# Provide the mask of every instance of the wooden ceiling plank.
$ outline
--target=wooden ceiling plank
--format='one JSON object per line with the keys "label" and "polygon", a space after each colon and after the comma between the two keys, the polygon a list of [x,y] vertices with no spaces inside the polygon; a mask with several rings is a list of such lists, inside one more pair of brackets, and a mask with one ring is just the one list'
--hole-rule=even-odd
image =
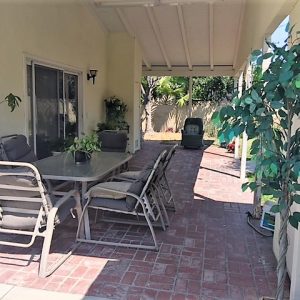
{"label": "wooden ceiling plank", "polygon": [[147,7],[145,8],[149,19],[154,33],[160,48],[164,59],[169,70],[173,69],[169,59],[165,49],[165,47],[163,43],[159,28],[158,27],[157,22],[155,19],[155,18],[152,7]]}
{"label": "wooden ceiling plank", "polygon": [[245,0],[242,0],[241,6],[242,4],[241,11],[239,19],[238,28],[238,32],[235,45],[233,61],[233,70],[237,69],[236,68],[237,60],[239,49],[240,42],[242,33],[242,27],[244,19],[246,3],[245,4]]}
{"label": "wooden ceiling plank", "polygon": [[143,60],[146,66],[150,71],[151,69],[151,64],[150,64],[148,59],[145,56],[143,49],[140,44],[139,40],[132,29],[124,13],[121,8],[115,8],[116,11],[120,19],[128,34],[133,37],[136,38],[138,44],[141,50],[143,58]]}
{"label": "wooden ceiling plank", "polygon": [[213,17],[214,17],[213,7],[213,3],[211,1],[209,4],[209,50],[210,64],[210,68],[212,72],[214,69],[214,48],[213,50],[214,44],[214,21]]}
{"label": "wooden ceiling plank", "polygon": [[186,32],[184,16],[183,13],[181,4],[177,6],[177,11],[180,25],[181,33],[182,38],[185,52],[187,63],[189,67],[190,70],[192,70],[192,66],[189,49],[187,40],[187,36]]}

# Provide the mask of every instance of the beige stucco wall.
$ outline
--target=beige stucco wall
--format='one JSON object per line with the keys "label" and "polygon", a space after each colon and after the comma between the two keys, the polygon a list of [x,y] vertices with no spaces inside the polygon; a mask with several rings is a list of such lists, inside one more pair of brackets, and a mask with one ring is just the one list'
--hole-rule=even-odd
{"label": "beige stucco wall", "polygon": [[[96,123],[100,121],[103,114],[101,111],[102,107],[100,100],[104,97],[106,85],[107,58],[107,34],[101,28],[97,20],[91,14],[87,8],[78,2],[71,0],[67,1],[45,1],[5,1],[0,3],[0,100],[11,92],[19,95],[23,100],[19,109],[11,114],[6,104],[0,104],[0,135],[15,133],[27,133],[27,108],[26,87],[25,58],[29,56],[57,65],[62,65],[82,72],[82,92],[84,104],[84,131],[89,132],[96,127]],[[86,72],[91,66],[100,70],[94,85],[86,79]]]}
{"label": "beige stucco wall", "polygon": [[133,152],[139,148],[139,137],[140,133],[139,128],[140,116],[139,112],[140,94],[141,67],[142,65],[140,48],[137,45],[136,40],[125,33],[111,33],[108,38],[108,69],[107,92],[107,96],[116,96],[123,100],[127,104],[128,110],[126,114],[126,119],[129,124],[130,128],[128,148],[129,151]]}
{"label": "beige stucco wall", "polygon": [[246,3],[244,16],[242,24],[241,37],[238,51],[236,71],[243,65],[252,50],[262,48],[266,36],[270,35],[277,27],[280,23],[293,9],[296,4],[300,0],[248,0]]}
{"label": "beige stucco wall", "polygon": [[[176,105],[171,105],[155,104],[155,102],[152,106],[152,122],[153,130],[157,132],[164,132],[171,129],[174,132],[181,130],[183,128],[185,119],[189,116],[189,110],[188,106],[180,107]],[[211,120],[212,114],[217,110],[228,103],[227,101],[219,102],[208,101],[204,101],[192,106],[192,117],[198,117],[202,118],[204,123],[205,128]],[[143,121],[142,126],[142,130],[145,131],[146,125],[145,115],[144,111],[142,117]]]}

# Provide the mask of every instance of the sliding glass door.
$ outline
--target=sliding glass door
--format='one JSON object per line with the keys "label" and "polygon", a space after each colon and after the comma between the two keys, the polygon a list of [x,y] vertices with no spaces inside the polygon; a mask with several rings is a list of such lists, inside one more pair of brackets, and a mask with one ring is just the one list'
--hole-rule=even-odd
{"label": "sliding glass door", "polygon": [[78,134],[78,75],[69,73],[61,69],[57,69],[33,63],[27,67],[28,84],[30,82],[30,97],[31,101],[30,128],[30,140],[39,159],[46,157],[51,155],[53,151],[61,151],[69,141],[74,139]]}

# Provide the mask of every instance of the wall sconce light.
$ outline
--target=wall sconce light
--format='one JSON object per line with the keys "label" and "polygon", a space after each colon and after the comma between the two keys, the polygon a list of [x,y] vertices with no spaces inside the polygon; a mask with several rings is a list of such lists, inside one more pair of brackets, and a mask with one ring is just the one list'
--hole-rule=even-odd
{"label": "wall sconce light", "polygon": [[87,74],[87,80],[93,79],[92,80],[94,85],[95,81],[95,78],[97,74],[98,70],[94,69],[92,69],[88,71],[90,72],[88,73]]}

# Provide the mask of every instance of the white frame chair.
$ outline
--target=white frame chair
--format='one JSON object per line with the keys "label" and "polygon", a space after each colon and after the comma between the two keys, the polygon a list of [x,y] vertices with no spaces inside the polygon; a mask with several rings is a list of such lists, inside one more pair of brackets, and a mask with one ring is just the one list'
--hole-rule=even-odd
{"label": "white frame chair", "polygon": [[[29,216],[36,215],[36,221],[33,229],[17,229],[1,228],[0,222],[0,233],[10,235],[20,235],[32,237],[28,243],[0,240],[0,245],[27,248],[33,245],[36,237],[42,237],[44,240],[41,255],[39,269],[39,276],[45,278],[54,272],[62,263],[66,261],[78,246],[78,244],[74,246],[70,251],[48,267],[48,258],[50,250],[53,232],[59,220],[58,215],[60,209],[72,196],[75,201],[74,209],[76,210],[78,219],[82,216],[82,211],[79,192],[75,190],[67,192],[59,192],[55,194],[63,197],[58,199],[52,207],[49,207],[51,200],[44,187],[39,172],[36,167],[29,163],[17,162],[0,161],[0,190],[0,220],[2,220],[1,213],[21,214],[25,216]],[[37,183],[33,186],[28,186],[13,184],[1,183],[2,176],[7,176],[32,179]],[[36,206],[40,203],[40,208],[31,209],[22,207],[18,207],[18,204],[11,207],[5,205],[1,205],[2,200],[6,203],[30,203]],[[24,192],[25,196],[22,196],[21,193],[14,196],[8,195],[12,192]],[[83,236],[83,230],[79,234]],[[29,196],[28,193],[34,194]],[[20,169],[23,168],[24,172]]]}
{"label": "white frame chair", "polygon": [[[167,154],[165,150],[159,155],[146,181],[140,194],[139,195],[125,191],[121,191],[117,189],[107,188],[101,187],[101,184],[91,188],[86,195],[87,200],[85,205],[83,208],[83,214],[79,221],[79,225],[77,235],[77,241],[105,245],[144,249],[151,250],[158,250],[158,245],[153,227],[153,223],[154,223],[160,220],[163,228],[165,230],[164,222],[160,206],[155,198],[149,200],[149,188],[152,182],[153,177],[163,156]],[[133,244],[118,242],[114,242],[99,240],[95,240],[91,238],[89,223],[85,220],[89,220],[88,213],[89,208],[98,210],[107,211],[139,217],[145,218],[146,222],[123,222],[119,219],[118,223],[145,225],[149,227],[152,237],[154,245]],[[130,196],[137,200],[133,210],[127,211],[106,207],[96,206],[91,204],[92,199],[91,195],[93,188],[97,188],[97,192],[101,191],[105,194],[110,193],[117,193],[125,198]],[[82,229],[84,219],[86,238],[84,239],[80,238],[79,235]],[[112,202],[117,200],[111,199]]]}
{"label": "white frame chair", "polygon": [[[178,145],[176,144],[170,148],[162,162],[162,166],[156,177],[153,181],[153,186],[158,193],[156,194],[161,200],[166,210],[176,211],[176,205],[166,174],[166,170],[172,158],[176,151]],[[117,175],[112,178],[114,179],[124,180],[133,182],[136,178],[143,170],[138,171],[134,171],[124,172]]]}

